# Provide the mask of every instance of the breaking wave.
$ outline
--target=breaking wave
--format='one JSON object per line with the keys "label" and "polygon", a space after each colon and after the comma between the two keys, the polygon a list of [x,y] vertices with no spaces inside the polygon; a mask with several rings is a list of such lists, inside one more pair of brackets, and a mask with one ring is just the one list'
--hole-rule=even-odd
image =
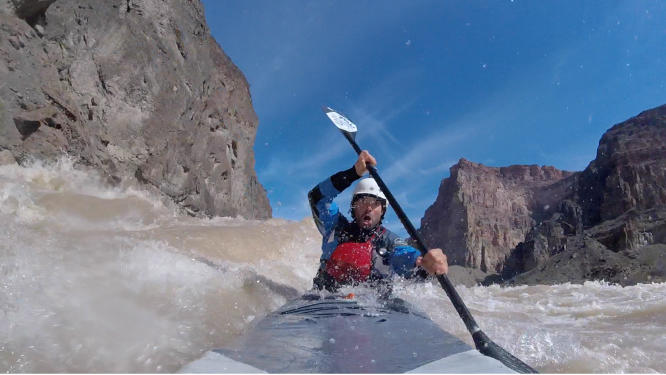
{"label": "breaking wave", "polygon": [[[320,238],[310,218],[299,222],[276,219],[257,221],[234,218],[192,218],[151,193],[132,186],[107,186],[96,173],[75,168],[70,160],[64,159],[52,165],[0,165],[0,372],[173,372],[210,349],[230,343],[257,319],[309,289],[318,263]],[[625,288],[593,281],[580,285],[457,288],[481,327],[492,339],[542,372],[666,372],[661,356],[666,350],[666,289],[663,284],[644,284]],[[395,292],[429,314],[436,323],[471,344],[471,339],[443,291],[437,285],[401,282]]]}

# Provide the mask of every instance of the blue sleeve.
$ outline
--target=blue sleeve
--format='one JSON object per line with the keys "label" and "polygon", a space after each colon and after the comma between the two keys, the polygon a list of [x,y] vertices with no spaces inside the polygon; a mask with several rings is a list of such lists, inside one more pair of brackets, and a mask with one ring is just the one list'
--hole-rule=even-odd
{"label": "blue sleeve", "polygon": [[311,190],[308,194],[309,202],[316,225],[323,237],[322,242],[322,260],[327,260],[331,255],[337,245],[336,228],[340,225],[347,223],[347,219],[340,213],[337,204],[333,201],[335,197],[352,184],[352,182],[360,178],[356,173],[353,166],[346,170],[338,172],[320,183]]}
{"label": "blue sleeve", "polygon": [[411,276],[416,267],[415,265],[416,259],[422,254],[417,249],[410,246],[397,246],[395,248],[390,261],[392,269],[399,275],[405,277]]}
{"label": "blue sleeve", "polygon": [[308,194],[308,198],[315,222],[321,234],[325,236],[337,223],[340,216],[338,208],[333,202],[334,198],[348,187],[356,180],[360,178],[356,173],[354,166],[350,168],[336,173],[320,183],[311,190]]}
{"label": "blue sleeve", "polygon": [[315,222],[320,233],[326,237],[335,226],[336,225],[340,214],[337,204],[333,200],[340,192],[334,186],[330,178],[328,178],[320,183],[310,192],[309,197],[310,204]]}

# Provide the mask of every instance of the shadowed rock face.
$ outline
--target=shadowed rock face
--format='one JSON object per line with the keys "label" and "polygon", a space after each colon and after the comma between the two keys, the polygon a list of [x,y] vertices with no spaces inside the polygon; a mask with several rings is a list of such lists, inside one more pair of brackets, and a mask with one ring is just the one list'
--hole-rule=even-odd
{"label": "shadowed rock face", "polygon": [[535,223],[535,219],[553,211],[553,204],[565,194],[568,184],[556,184],[572,174],[549,167],[516,165],[502,168],[489,167],[462,159],[451,168],[451,176],[441,182],[438,196],[434,204],[428,208],[421,222],[420,230],[428,246],[445,248],[450,263],[479,269],[485,272],[497,272],[501,270],[508,255],[524,238]]}
{"label": "shadowed rock face", "polygon": [[506,168],[492,168],[462,160],[451,169],[451,177],[443,180],[436,201],[426,212],[420,229],[428,245],[446,248],[451,263],[499,273],[491,282],[509,280],[513,283],[540,283],[579,282],[587,280],[604,280],[626,285],[641,282],[666,281],[666,105],[642,113],[609,129],[601,138],[596,159],[582,172],[561,172],[549,167],[514,166]]}
{"label": "shadowed rock face", "polygon": [[586,226],[591,226],[606,220],[611,220],[632,209],[640,211],[666,205],[666,105],[642,113],[635,117],[614,126],[603,135],[600,141],[596,158],[582,173],[580,180],[580,198]]}
{"label": "shadowed rock face", "polygon": [[203,7],[199,1],[161,0],[11,0],[0,7],[0,149],[10,150],[19,163],[33,158],[52,160],[66,153],[98,169],[112,181],[135,180],[153,186],[194,214],[269,218],[271,211],[265,191],[256,178],[252,148],[258,124],[245,78],[211,36],[205,21]]}

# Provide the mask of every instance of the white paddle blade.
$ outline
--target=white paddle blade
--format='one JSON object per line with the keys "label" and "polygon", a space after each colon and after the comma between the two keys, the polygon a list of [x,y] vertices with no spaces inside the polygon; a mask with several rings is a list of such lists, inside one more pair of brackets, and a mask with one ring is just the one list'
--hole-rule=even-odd
{"label": "white paddle blade", "polygon": [[351,133],[355,133],[357,130],[357,126],[345,117],[332,109],[328,107],[324,107],[324,111],[329,118],[334,124],[338,128],[344,131]]}

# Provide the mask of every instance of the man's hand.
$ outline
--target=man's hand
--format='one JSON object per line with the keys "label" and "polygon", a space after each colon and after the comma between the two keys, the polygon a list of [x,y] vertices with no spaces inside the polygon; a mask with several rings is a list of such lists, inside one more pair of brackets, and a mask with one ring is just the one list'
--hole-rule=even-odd
{"label": "man's hand", "polygon": [[368,165],[375,166],[377,164],[375,159],[367,150],[363,150],[359,155],[357,160],[354,166],[356,172],[358,176],[362,176],[368,171],[367,167]]}
{"label": "man's hand", "polygon": [[436,248],[428,251],[425,256],[419,256],[416,261],[416,265],[424,268],[428,274],[435,275],[445,274],[448,273],[448,264],[446,255],[443,253],[442,249]]}

